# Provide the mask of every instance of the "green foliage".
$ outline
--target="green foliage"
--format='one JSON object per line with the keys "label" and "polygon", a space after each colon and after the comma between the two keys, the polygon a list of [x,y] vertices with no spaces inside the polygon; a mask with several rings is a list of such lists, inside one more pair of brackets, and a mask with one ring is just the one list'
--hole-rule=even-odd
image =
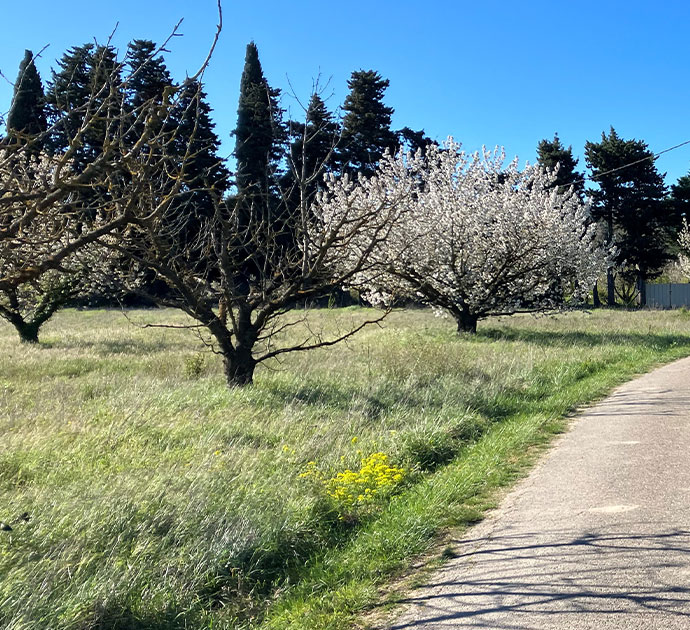
{"label": "green foliage", "polygon": [[[19,72],[14,87],[14,92],[7,120],[8,134],[15,139],[24,140],[46,132],[47,127],[45,108],[45,97],[40,77],[34,63],[33,54],[30,50],[26,50],[25,55],[19,67]],[[37,150],[42,149],[43,142],[39,138]]]}
{"label": "green foliage", "polygon": [[[184,85],[171,124],[177,127],[179,133],[176,137],[177,145],[171,154],[179,156],[179,164],[175,165],[179,171],[184,159],[184,190],[176,196],[175,201],[170,211],[170,219],[172,223],[179,222],[183,216],[185,228],[180,236],[180,247],[190,247],[198,238],[200,226],[204,219],[209,220],[214,214],[218,200],[222,199],[230,184],[229,180],[230,174],[219,155],[220,142],[214,130],[214,124],[210,118],[211,110],[201,84],[196,81],[187,81]],[[193,156],[191,160],[184,157],[188,154]]]}
{"label": "green foliage", "polygon": [[[50,146],[55,151],[65,150],[73,144],[73,138],[79,138],[73,159],[73,167],[79,171],[101,154],[110,130],[106,129],[107,112],[118,113],[122,107],[124,96],[119,89],[121,78],[115,49],[109,46],[99,46],[90,43],[70,48],[58,62],[58,70],[53,72],[46,94],[47,111],[51,131]],[[86,116],[92,117],[93,121],[84,133],[79,132]]]}
{"label": "green foliage", "polygon": [[206,354],[198,353],[186,358],[184,366],[184,372],[187,377],[197,379],[202,376],[206,368]]}
{"label": "green foliage", "polygon": [[245,63],[241,79],[237,126],[234,133],[236,140],[235,156],[237,161],[236,176],[236,183],[239,195],[248,206],[253,205],[257,208],[267,208],[274,204],[273,193],[274,176],[277,170],[277,163],[281,155],[281,145],[284,135],[281,119],[282,113],[278,103],[280,92],[270,87],[265,79],[258,55],[258,50],[253,41],[247,45]]}
{"label": "green foliage", "polygon": [[636,140],[622,140],[612,127],[608,136],[604,132],[599,143],[587,142],[585,148],[586,160],[598,187],[590,191],[593,202],[593,216],[605,226],[607,241],[616,245],[618,266],[625,264],[621,271],[626,279],[642,287],[645,280],[656,277],[670,258],[669,243],[677,227],[677,220],[665,202],[666,190],[662,175],[658,172],[651,152],[646,143]]}
{"label": "green foliage", "polygon": [[553,140],[544,139],[540,141],[537,147],[537,160],[538,164],[550,170],[554,170],[558,165],[558,171],[555,179],[554,186],[559,186],[559,192],[564,192],[572,185],[579,195],[582,197],[584,192],[584,185],[583,174],[577,171],[576,168],[579,160],[574,158],[571,146],[565,148],[557,134],[555,134]]}
{"label": "green foliage", "polygon": [[422,471],[432,471],[440,466],[448,463],[457,455],[461,442],[448,432],[433,430],[428,432],[411,434],[407,440],[403,442],[406,456]]}
{"label": "green foliage", "polygon": [[158,103],[162,102],[165,88],[172,86],[172,79],[162,56],[155,56],[157,49],[156,44],[149,40],[134,39],[128,46],[126,57],[126,62],[130,70],[130,78],[127,84],[127,101],[131,108],[135,110],[151,100]]}
{"label": "green foliage", "polygon": [[[671,191],[668,200],[669,212],[673,218],[675,225],[674,235],[677,239],[676,233],[680,230],[684,217],[687,220],[690,216],[690,174],[678,178],[677,182],[671,186]],[[676,239],[674,238],[674,245]]]}
{"label": "green foliage", "polygon": [[396,132],[398,145],[406,152],[415,153],[419,151],[425,152],[429,146],[439,144],[424,134],[424,129],[416,131],[408,127],[404,127]]}
{"label": "green foliage", "polygon": [[378,162],[386,149],[395,150],[398,142],[396,136],[391,130],[391,117],[394,112],[393,108],[385,106],[383,102],[385,90],[389,85],[389,81],[373,70],[361,70],[353,72],[348,82],[349,93],[345,100],[343,107],[344,112],[342,141],[339,159],[342,169],[351,173],[360,173],[367,177],[372,175]]}
{"label": "green foliage", "polygon": [[289,125],[289,135],[291,140],[288,158],[288,168],[281,182],[281,186],[289,207],[288,212],[293,212],[308,208],[313,201],[325,174],[335,169],[335,150],[339,142],[340,129],[319,94],[313,93],[306,111],[305,121],[292,121]]}

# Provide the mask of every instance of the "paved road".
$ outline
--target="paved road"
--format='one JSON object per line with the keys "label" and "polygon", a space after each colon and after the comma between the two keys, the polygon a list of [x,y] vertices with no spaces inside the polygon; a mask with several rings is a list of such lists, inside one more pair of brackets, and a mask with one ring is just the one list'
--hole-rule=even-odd
{"label": "paved road", "polygon": [[690,359],[684,359],[622,386],[600,404],[585,412],[538,466],[486,521],[471,529],[453,546],[458,555],[423,587],[412,591],[400,617],[389,626],[393,630],[489,629],[496,630],[535,630],[626,629],[690,630]]}

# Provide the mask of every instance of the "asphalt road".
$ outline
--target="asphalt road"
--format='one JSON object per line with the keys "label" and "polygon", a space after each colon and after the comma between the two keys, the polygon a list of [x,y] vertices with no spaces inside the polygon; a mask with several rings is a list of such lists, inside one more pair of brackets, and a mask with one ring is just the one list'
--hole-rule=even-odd
{"label": "asphalt road", "polygon": [[537,467],[506,498],[499,509],[454,544],[455,557],[424,586],[411,592],[399,617],[388,626],[392,630],[437,630],[446,629],[539,630],[628,629],[690,630],[690,359],[683,359],[624,385],[601,403],[582,414]]}

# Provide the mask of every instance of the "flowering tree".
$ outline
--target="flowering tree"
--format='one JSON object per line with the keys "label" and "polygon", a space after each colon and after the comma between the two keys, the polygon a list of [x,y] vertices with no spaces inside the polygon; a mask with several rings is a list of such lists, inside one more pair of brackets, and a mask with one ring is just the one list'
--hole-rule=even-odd
{"label": "flowering tree", "polygon": [[[572,190],[559,194],[552,186],[555,174],[533,165],[519,171],[516,160],[504,167],[504,153],[486,152],[467,155],[450,138],[442,147],[430,146],[423,155],[386,157],[375,177],[367,183],[368,189],[379,191],[374,196],[362,194],[356,203],[376,205],[382,197],[402,188],[414,190],[405,200],[405,208],[382,246],[372,253],[375,264],[370,265],[366,282],[371,300],[387,303],[400,296],[411,296],[453,316],[460,331],[474,332],[479,318],[492,315],[539,311],[556,308],[584,297],[606,266],[606,253],[600,245],[586,207]],[[335,195],[326,210],[337,215],[341,203]]]}
{"label": "flowering tree", "polygon": [[[22,341],[37,343],[40,327],[68,300],[90,293],[92,273],[102,262],[96,251],[93,243],[71,250],[84,234],[84,218],[71,211],[65,197],[61,203],[42,205],[43,197],[52,186],[56,175],[54,161],[47,153],[32,152],[30,145],[14,145],[0,150],[0,316],[15,327]],[[63,257],[62,252],[70,252]]]}
{"label": "flowering tree", "polygon": [[683,225],[679,233],[678,239],[678,243],[680,247],[680,252],[678,260],[679,265],[682,272],[686,277],[690,277],[690,228],[688,225],[687,220],[683,220]]}

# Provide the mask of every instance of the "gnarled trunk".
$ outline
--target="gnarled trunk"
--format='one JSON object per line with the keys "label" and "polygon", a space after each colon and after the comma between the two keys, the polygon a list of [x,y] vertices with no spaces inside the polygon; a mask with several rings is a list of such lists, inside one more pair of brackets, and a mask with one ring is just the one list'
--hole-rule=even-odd
{"label": "gnarled trunk", "polygon": [[39,330],[39,326],[34,325],[33,322],[28,323],[24,322],[23,324],[19,325],[15,324],[15,327],[20,337],[21,343],[39,343],[38,334]]}
{"label": "gnarled trunk", "polygon": [[38,334],[43,324],[50,319],[66,300],[65,295],[61,292],[45,292],[29,316],[25,315],[16,288],[4,292],[8,301],[8,305],[0,305],[0,315],[14,326],[19,335],[21,342],[26,343],[39,343]]}
{"label": "gnarled trunk", "polygon": [[3,309],[0,313],[1,316],[13,325],[23,343],[38,343],[38,333],[43,321],[34,319],[29,321],[25,320],[20,313],[12,311],[8,309]]}
{"label": "gnarled trunk", "polygon": [[460,311],[454,314],[457,324],[457,333],[469,333],[474,334],[477,330],[477,326],[478,316],[473,314],[468,313],[465,311]]}
{"label": "gnarled trunk", "polygon": [[250,352],[242,353],[235,352],[231,355],[224,355],[224,371],[227,383],[229,387],[241,387],[252,384],[254,371],[256,366],[256,362]]}
{"label": "gnarled trunk", "polygon": [[221,320],[215,317],[206,324],[218,343],[218,349],[223,357],[225,378],[229,387],[241,387],[252,384],[253,376],[257,363],[253,356],[252,350],[256,341],[256,334],[248,317],[241,313],[234,322],[240,328],[234,332],[234,336]]}

